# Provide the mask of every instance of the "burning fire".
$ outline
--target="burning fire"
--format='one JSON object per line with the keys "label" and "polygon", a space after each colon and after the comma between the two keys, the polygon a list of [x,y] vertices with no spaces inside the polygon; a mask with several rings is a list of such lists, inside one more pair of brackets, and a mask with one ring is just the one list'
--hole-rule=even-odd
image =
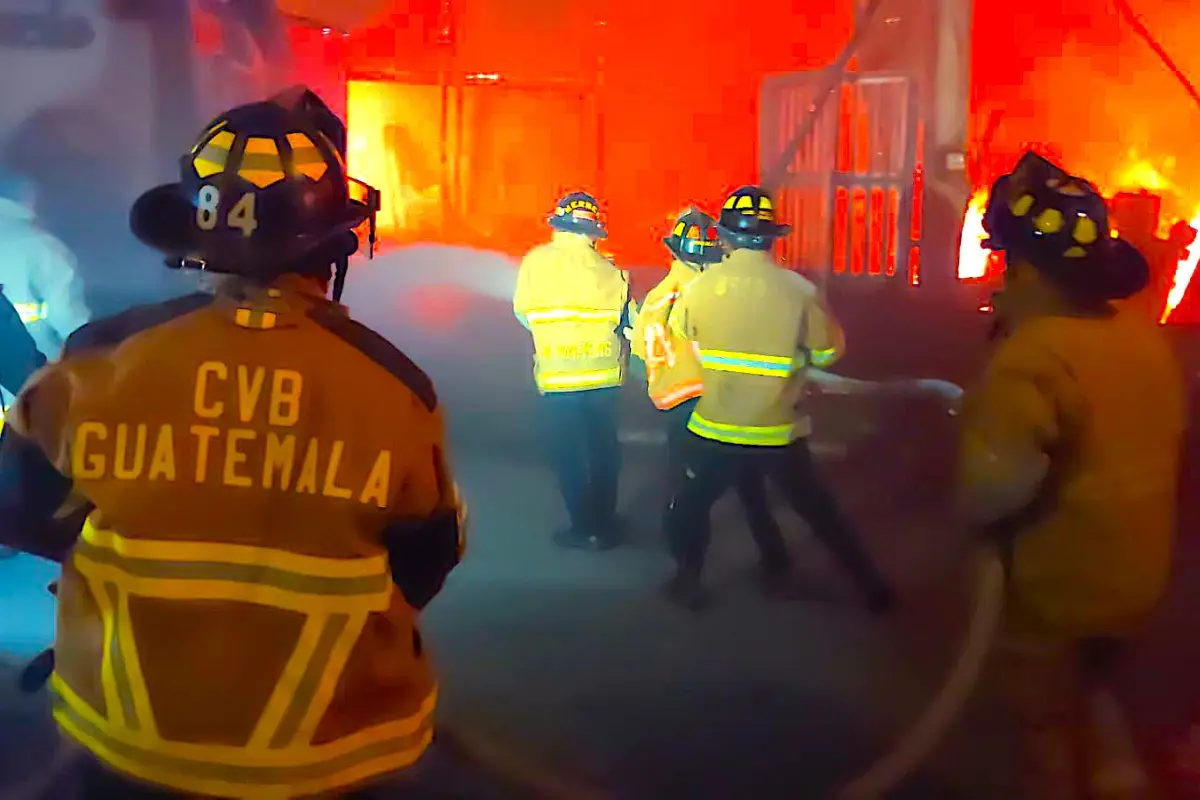
{"label": "burning fire", "polygon": [[[1192,203],[1168,176],[1175,167],[1174,158],[1163,159],[1161,168],[1131,149],[1126,165],[1114,172],[1100,188],[1107,194],[1144,189],[1163,196],[1165,206],[1177,210]],[[958,257],[957,274],[960,280],[979,280],[987,277],[990,252],[981,246],[987,237],[983,227],[983,217],[987,200],[987,189],[980,189],[971,197],[964,219]],[[1176,269],[1164,309],[1159,321],[1164,324],[1181,302],[1200,262],[1200,244],[1192,248],[1188,257],[1181,259]],[[1168,210],[1160,221],[1159,235],[1165,237],[1167,230],[1184,215],[1172,217]],[[1193,208],[1190,225],[1200,230],[1200,208]]]}

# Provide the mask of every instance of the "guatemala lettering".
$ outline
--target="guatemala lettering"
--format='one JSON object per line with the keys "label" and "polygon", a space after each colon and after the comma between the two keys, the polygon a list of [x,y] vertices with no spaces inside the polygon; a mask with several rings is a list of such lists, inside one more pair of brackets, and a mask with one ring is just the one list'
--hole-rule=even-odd
{"label": "guatemala lettering", "polygon": [[198,420],[186,425],[85,421],[76,428],[72,458],[73,476],[78,480],[179,481],[315,495],[386,507],[391,489],[392,453],[388,450],[376,450],[368,470],[361,454],[348,453],[344,440],[325,441],[287,431],[302,420],[303,375],[296,371],[209,361],[200,365],[196,375],[192,409]]}

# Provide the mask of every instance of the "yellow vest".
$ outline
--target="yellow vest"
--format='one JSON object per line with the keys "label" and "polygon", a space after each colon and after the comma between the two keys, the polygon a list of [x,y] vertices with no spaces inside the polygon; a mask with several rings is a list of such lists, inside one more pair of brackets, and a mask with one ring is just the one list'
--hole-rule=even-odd
{"label": "yellow vest", "polygon": [[676,260],[666,277],[647,295],[634,325],[631,340],[632,353],[646,363],[649,396],[658,409],[668,410],[703,393],[702,372],[698,356],[691,342],[669,327],[669,320],[672,310],[684,287],[701,273]]}
{"label": "yellow vest", "polygon": [[569,392],[618,386],[623,382],[625,358],[618,329],[628,301],[629,292],[627,276],[596,250],[586,236],[556,231],[551,242],[534,248],[523,259],[519,269],[513,303],[515,316],[531,331],[535,352],[534,378],[541,393]]}

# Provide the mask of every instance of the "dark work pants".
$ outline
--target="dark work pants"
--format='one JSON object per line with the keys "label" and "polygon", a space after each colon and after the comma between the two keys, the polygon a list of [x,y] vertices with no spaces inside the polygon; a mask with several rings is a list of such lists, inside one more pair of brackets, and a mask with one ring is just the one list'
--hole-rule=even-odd
{"label": "dark work pants", "polygon": [[[764,472],[755,464],[748,462],[730,478],[746,516],[751,533],[759,549],[764,567],[771,571],[783,571],[790,567],[790,559],[782,533],[771,512]],[[686,473],[686,457],[689,440],[696,437],[687,430],[687,423],[700,398],[695,398],[665,412],[668,416],[668,502],[663,527],[668,531],[676,499],[674,495],[680,484],[680,476]]]}
{"label": "dark work pants", "polygon": [[[796,512],[808,522],[813,533],[869,597],[888,591],[885,583],[854,530],[821,480],[806,441],[802,438],[785,447],[738,446],[709,440],[688,433],[682,448],[684,467],[677,476],[673,507],[668,516],[667,541],[681,570],[702,571],[711,535],[710,509],[726,490],[749,471],[769,477]],[[751,514],[770,514],[764,494],[760,495],[764,504]]]}
{"label": "dark work pants", "polygon": [[542,425],[553,470],[573,529],[607,535],[616,515],[618,482],[621,465],[621,454],[617,428],[619,389],[614,387],[573,392],[549,393],[541,397]]}

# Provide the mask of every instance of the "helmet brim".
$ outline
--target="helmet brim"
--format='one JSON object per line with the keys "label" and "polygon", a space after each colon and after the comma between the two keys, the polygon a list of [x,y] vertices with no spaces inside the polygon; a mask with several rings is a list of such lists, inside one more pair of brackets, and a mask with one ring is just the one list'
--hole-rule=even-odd
{"label": "helmet brim", "polygon": [[[130,229],[136,238],[145,245],[172,258],[209,260],[218,254],[206,252],[220,237],[199,229],[195,208],[185,195],[182,184],[175,183],[157,186],[142,194],[134,203],[129,216]],[[351,201],[340,215],[331,221],[326,229],[280,241],[262,239],[246,241],[238,237],[238,250],[245,254],[247,243],[255,254],[276,262],[301,256],[332,236],[357,227],[370,218],[371,210],[365,203]]]}
{"label": "helmet brim", "polygon": [[550,215],[547,220],[552,229],[559,231],[579,234],[602,240],[608,238],[608,232],[604,225],[594,222],[584,222],[566,219],[556,215]]}
{"label": "helmet brim", "polygon": [[195,217],[195,208],[184,198],[181,184],[167,184],[154,187],[137,198],[130,212],[129,219],[131,231],[140,242],[168,256],[187,257],[194,255],[199,242]]}
{"label": "helmet brim", "polygon": [[1149,285],[1150,273],[1148,261],[1132,243],[1120,238],[1107,238],[1100,242],[1083,258],[1054,257],[1018,249],[1035,269],[1044,274],[1050,281],[1075,294],[1113,301],[1126,299],[1136,294]]}
{"label": "helmet brim", "polygon": [[781,238],[789,235],[792,230],[792,225],[762,221],[753,230],[743,230],[732,228],[719,222],[717,226],[718,234],[725,238],[732,239],[739,237]]}
{"label": "helmet brim", "polygon": [[720,247],[716,246],[709,247],[708,250],[704,256],[697,256],[693,254],[683,252],[671,237],[663,237],[663,243],[675,258],[681,261],[688,263],[707,265],[718,263],[723,260],[723,252]]}

